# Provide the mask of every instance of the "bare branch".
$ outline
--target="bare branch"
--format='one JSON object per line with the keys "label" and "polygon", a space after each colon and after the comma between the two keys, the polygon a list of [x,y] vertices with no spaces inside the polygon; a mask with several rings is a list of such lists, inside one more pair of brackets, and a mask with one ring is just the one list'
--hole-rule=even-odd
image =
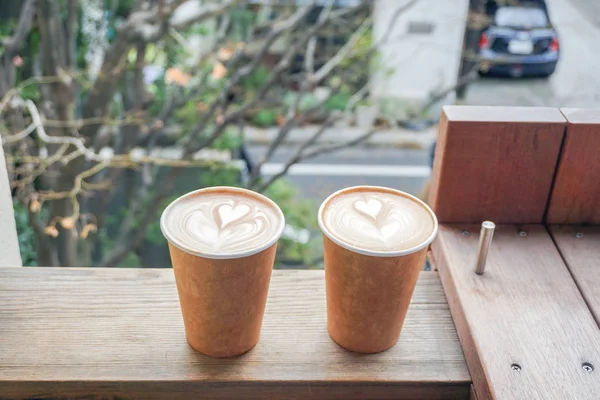
{"label": "bare branch", "polygon": [[397,20],[403,13],[407,11],[415,5],[420,0],[410,0],[409,2],[395,10],[395,11],[391,19],[384,34],[380,39],[380,40],[373,44],[373,47],[376,48],[388,42],[390,36],[393,30],[396,25]]}
{"label": "bare branch", "polygon": [[31,29],[32,24],[36,9],[35,8],[37,0],[26,0],[23,5],[17,26],[14,33],[11,37],[4,39],[3,44],[5,53],[11,58],[13,54],[21,49]]}
{"label": "bare branch", "polygon": [[364,21],[337,53],[331,58],[317,71],[310,77],[311,83],[316,84],[323,80],[328,75],[332,72],[333,69],[346,59],[358,41],[372,25],[372,19],[370,18]]}

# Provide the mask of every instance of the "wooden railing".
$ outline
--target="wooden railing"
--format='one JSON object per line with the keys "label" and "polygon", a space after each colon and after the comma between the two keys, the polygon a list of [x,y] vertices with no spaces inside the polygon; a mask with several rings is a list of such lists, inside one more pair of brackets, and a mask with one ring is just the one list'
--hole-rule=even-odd
{"label": "wooden railing", "polygon": [[[562,110],[545,108],[446,107],[442,116],[433,176],[431,204],[440,221],[440,233],[432,245],[433,265],[438,269],[460,339],[478,399],[596,399],[600,398],[600,297],[600,143],[600,110]],[[484,219],[498,223],[483,276],[474,273],[480,225]]]}
{"label": "wooden railing", "polygon": [[212,359],[195,352],[186,342],[172,270],[140,269],[0,268],[0,398],[71,399],[91,398],[184,399],[256,399],[260,398],[381,399],[467,399],[470,379],[437,273],[422,272],[411,304],[400,342],[388,352],[371,355],[360,355],[346,351],[331,341],[326,330],[324,271],[274,271],[261,338],[257,346],[245,355],[229,359]]}
{"label": "wooden railing", "polygon": [[[439,236],[431,248],[431,263],[439,272],[422,272],[399,343],[389,351],[373,355],[360,355],[343,350],[327,337],[323,271],[274,271],[261,339],[256,347],[242,357],[213,360],[194,351],[186,344],[172,271],[144,269],[0,268],[0,398],[110,398],[175,399],[186,398],[459,399],[600,399],[600,119],[600,111],[527,108],[446,107],[441,120],[430,202],[441,223]],[[484,219],[498,223],[483,276],[474,273],[479,225]]]}

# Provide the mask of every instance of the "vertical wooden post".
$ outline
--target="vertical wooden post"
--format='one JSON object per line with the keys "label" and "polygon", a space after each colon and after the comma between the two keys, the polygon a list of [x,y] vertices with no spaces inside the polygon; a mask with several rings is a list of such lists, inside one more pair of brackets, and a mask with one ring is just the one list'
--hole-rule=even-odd
{"label": "vertical wooden post", "polygon": [[561,109],[562,112],[568,121],[563,148],[549,205],[547,217],[547,224],[600,224],[600,109]]}
{"label": "vertical wooden post", "polygon": [[449,106],[443,109],[434,163],[429,203],[437,215],[440,222],[481,223],[484,219],[499,223],[541,223],[544,216],[564,133],[565,119],[558,109],[547,108],[491,107],[471,107]]}

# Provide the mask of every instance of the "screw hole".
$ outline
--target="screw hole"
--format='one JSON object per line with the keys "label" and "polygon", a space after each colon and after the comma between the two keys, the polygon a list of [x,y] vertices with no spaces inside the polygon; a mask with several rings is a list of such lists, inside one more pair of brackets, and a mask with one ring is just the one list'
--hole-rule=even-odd
{"label": "screw hole", "polygon": [[469,236],[470,234],[470,232],[466,230],[465,229],[462,233],[463,236]]}
{"label": "screw hole", "polygon": [[594,371],[594,367],[591,363],[585,362],[583,363],[582,364],[582,369],[587,372],[591,372]]}
{"label": "screw hole", "polygon": [[577,234],[576,232],[576,237],[579,238],[579,239],[584,237],[584,234],[580,232],[578,232]]}
{"label": "screw hole", "polygon": [[512,364],[511,365],[511,369],[514,371],[521,371],[522,367],[521,368],[520,364],[514,363]]}
{"label": "screw hole", "polygon": [[519,236],[524,237],[528,236],[527,235],[527,232],[524,231],[520,231],[519,234]]}

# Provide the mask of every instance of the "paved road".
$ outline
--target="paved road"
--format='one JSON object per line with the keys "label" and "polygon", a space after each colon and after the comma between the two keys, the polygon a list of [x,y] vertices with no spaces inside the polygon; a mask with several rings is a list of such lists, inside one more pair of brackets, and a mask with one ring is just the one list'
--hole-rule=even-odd
{"label": "paved road", "polygon": [[467,96],[467,103],[483,105],[553,106],[600,107],[600,82],[598,68],[600,64],[600,0],[547,0],[551,17],[558,30],[561,47],[561,58],[556,72],[550,79],[483,79],[470,86]]}
{"label": "paved road", "polygon": [[[375,185],[386,186],[417,194],[422,190],[425,181],[430,174],[429,161],[429,154],[427,150],[371,148],[352,148],[331,154],[319,156],[295,166],[287,176],[298,188],[303,197],[313,200],[317,205],[332,192],[348,186],[361,185]],[[268,175],[278,172],[296,149],[290,148],[280,148],[269,163],[264,165],[263,174]],[[254,161],[259,159],[265,154],[266,146],[253,146],[248,149]]]}

